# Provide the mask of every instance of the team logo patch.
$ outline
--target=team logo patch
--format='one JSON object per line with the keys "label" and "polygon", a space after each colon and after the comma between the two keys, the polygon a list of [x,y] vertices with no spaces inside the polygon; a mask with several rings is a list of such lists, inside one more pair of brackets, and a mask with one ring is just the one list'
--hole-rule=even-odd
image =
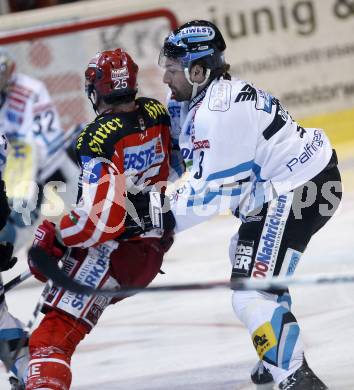
{"label": "team logo patch", "polygon": [[[90,248],[88,254],[80,266],[80,267],[75,273],[74,279],[83,284],[95,288],[97,288],[108,271],[110,258],[109,257],[111,251],[107,253],[107,249],[103,243],[98,248]],[[82,313],[82,311],[90,300],[92,298],[88,295],[77,293],[73,293],[69,291],[65,291],[60,302],[58,303],[58,307],[74,315],[79,318]]]}
{"label": "team logo patch", "polygon": [[162,144],[162,141],[160,137],[157,137],[147,142],[144,145],[134,146],[124,148],[124,170],[133,169],[139,173],[144,171],[149,168],[153,165],[162,163],[165,157],[165,155]]}
{"label": "team logo patch", "polygon": [[272,105],[273,97],[268,93],[262,90],[258,89],[256,89],[257,97],[255,107],[257,110],[261,110],[267,112],[267,113],[271,113],[272,109]]}
{"label": "team logo patch", "polygon": [[232,277],[249,277],[252,267],[252,258],[254,250],[254,242],[252,241],[239,240],[237,244],[234,262],[232,273]]}
{"label": "team logo patch", "polygon": [[270,203],[268,212],[266,216],[265,222],[260,239],[252,272],[252,277],[263,278],[273,275],[276,264],[285,227],[289,214],[293,197],[292,192],[286,195],[282,195],[275,199]]}
{"label": "team logo patch", "polygon": [[[215,33],[214,29],[208,26],[189,26],[191,27],[186,27],[180,31],[178,35],[176,36],[185,37],[198,39],[196,38],[203,38],[206,40],[211,40],[215,37]],[[174,37],[173,33],[170,36]]]}
{"label": "team logo patch", "polygon": [[210,144],[209,140],[194,140],[193,138],[193,150],[205,149],[209,149],[210,148]]}
{"label": "team logo patch", "polygon": [[316,129],[314,132],[314,136],[310,145],[308,142],[302,149],[303,150],[301,154],[297,157],[293,157],[286,165],[290,172],[293,172],[295,169],[300,167],[311,159],[318,151],[323,146],[324,142],[322,134],[320,130]]}
{"label": "team logo patch", "polygon": [[78,216],[77,216],[72,212],[70,212],[69,215],[69,219],[70,219],[72,223],[77,224],[79,220]]}
{"label": "team logo patch", "polygon": [[65,273],[69,275],[76,265],[77,265],[78,261],[73,258],[69,256],[70,257],[65,258],[64,262],[63,263],[62,269]]}
{"label": "team logo patch", "polygon": [[59,291],[59,288],[55,286],[53,286],[47,296],[45,302],[45,304],[49,304],[53,302],[54,298],[55,298]]}
{"label": "team logo patch", "polygon": [[273,99],[272,95],[262,90],[254,88],[251,84],[246,84],[241,90],[235,99],[235,103],[249,101],[255,101],[255,107],[257,110],[261,110],[271,114],[272,109],[272,105]]}
{"label": "team logo patch", "polygon": [[180,150],[183,159],[186,163],[188,167],[189,166],[192,164],[193,156],[193,149],[191,148],[184,147]]}
{"label": "team logo patch", "polygon": [[259,216],[255,215],[256,216],[249,215],[251,216],[247,216],[245,220],[246,223],[256,222],[260,222],[263,218],[263,216]]}
{"label": "team logo patch", "polygon": [[99,296],[95,298],[94,302],[90,307],[85,316],[85,319],[90,323],[94,325],[96,325],[100,317],[104,310],[110,302],[111,298],[103,296]]}
{"label": "team logo patch", "polygon": [[277,345],[277,340],[274,331],[270,322],[267,322],[261,326],[252,334],[252,338],[254,346],[260,359],[262,360],[264,355],[272,348]]}
{"label": "team logo patch", "polygon": [[231,98],[231,85],[228,83],[224,82],[222,83],[218,83],[214,85],[213,86],[210,95],[208,106],[209,110],[214,111],[219,111],[224,112],[228,110],[229,110],[230,106]]}
{"label": "team logo patch", "polygon": [[81,157],[82,167],[82,181],[91,184],[97,183],[101,176],[102,170],[103,168],[102,161],[88,156],[83,156]]}
{"label": "team logo patch", "polygon": [[257,93],[255,88],[249,84],[246,84],[241,90],[238,94],[235,100],[235,103],[249,101],[256,101],[257,97]]}
{"label": "team logo patch", "polygon": [[283,263],[280,271],[279,275],[288,276],[289,276],[293,275],[298,264],[300,260],[302,253],[293,249],[289,248],[288,248],[284,257]]}
{"label": "team logo patch", "polygon": [[123,78],[128,78],[129,76],[128,68],[126,66],[118,69],[112,69],[111,72],[111,76],[112,80],[117,80]]}

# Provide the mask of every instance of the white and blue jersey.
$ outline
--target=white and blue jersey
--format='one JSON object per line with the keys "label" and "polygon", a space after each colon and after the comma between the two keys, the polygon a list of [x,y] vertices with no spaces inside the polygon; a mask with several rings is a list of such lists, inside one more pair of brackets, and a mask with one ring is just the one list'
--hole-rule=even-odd
{"label": "white and blue jersey", "polygon": [[[36,146],[37,160],[40,177],[40,181],[43,181],[60,167],[64,158],[64,152],[63,145],[64,133],[60,123],[59,117],[45,85],[40,81],[20,73],[16,73],[12,78],[7,89],[6,94],[0,109],[0,133],[5,134],[10,144],[18,141],[26,143],[30,145]],[[50,165],[46,163],[50,159]],[[45,167],[42,172],[41,167]]]}
{"label": "white and blue jersey", "polygon": [[303,128],[296,123],[276,98],[244,81],[236,79],[232,81],[222,79],[214,81],[190,102],[179,103],[172,100],[168,104],[172,125],[172,137],[178,140],[180,150],[190,168],[190,176],[184,187],[174,194],[172,206],[177,222],[176,230],[181,231],[227,210],[238,211],[241,218],[254,210],[261,205],[304,184],[318,174],[328,163],[332,154],[332,148],[328,139],[321,129],[313,128]]}

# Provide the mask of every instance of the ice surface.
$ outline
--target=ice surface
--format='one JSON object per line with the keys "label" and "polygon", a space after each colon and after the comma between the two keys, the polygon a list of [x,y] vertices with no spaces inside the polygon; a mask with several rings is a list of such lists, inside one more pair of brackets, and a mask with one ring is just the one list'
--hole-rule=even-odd
{"label": "ice surface", "polygon": [[[225,290],[148,294],[135,296],[107,309],[104,313],[98,325],[79,347],[72,360],[73,379],[72,390],[225,390],[254,389],[250,382],[249,372],[257,358],[246,330],[233,314],[230,291]],[[302,329],[308,361],[313,370],[334,390],[354,390],[354,284],[339,284],[334,285],[292,287],[293,308]],[[230,264],[228,258],[228,240],[238,226],[232,217],[219,217],[179,235],[163,266],[166,275],[159,275],[153,285],[184,283],[196,281],[229,280]],[[345,195],[342,207],[333,219],[314,237],[300,263],[296,274],[354,272],[354,195]],[[11,312],[27,322],[42,287],[33,281],[24,283],[28,288],[19,288],[8,294],[7,299]],[[5,371],[0,367],[0,389],[9,389]]]}

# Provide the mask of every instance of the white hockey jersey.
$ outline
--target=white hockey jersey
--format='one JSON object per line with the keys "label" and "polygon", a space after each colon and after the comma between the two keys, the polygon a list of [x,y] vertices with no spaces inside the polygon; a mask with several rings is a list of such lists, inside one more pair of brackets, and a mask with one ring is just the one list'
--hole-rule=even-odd
{"label": "white hockey jersey", "polygon": [[190,102],[178,103],[170,99],[168,106],[171,117],[172,137],[179,140],[179,147],[188,167],[190,165],[190,177],[183,187],[172,196],[172,209],[176,218],[176,231],[181,231],[229,209],[233,212],[237,210],[241,218],[255,210],[264,203],[305,183],[319,173],[328,163],[332,154],[332,148],[328,139],[321,129],[309,128],[304,129],[295,122],[276,98],[244,81],[236,79],[232,81],[221,79],[213,82]]}
{"label": "white hockey jersey", "polygon": [[6,95],[2,96],[0,103],[0,133],[4,133],[8,139],[10,144],[14,144],[19,141],[30,145],[35,148],[36,160],[38,167],[37,181],[43,181],[59,168],[63,160],[64,156],[63,143],[64,133],[61,127],[58,114],[45,85],[40,81],[23,74],[16,73],[11,80]]}

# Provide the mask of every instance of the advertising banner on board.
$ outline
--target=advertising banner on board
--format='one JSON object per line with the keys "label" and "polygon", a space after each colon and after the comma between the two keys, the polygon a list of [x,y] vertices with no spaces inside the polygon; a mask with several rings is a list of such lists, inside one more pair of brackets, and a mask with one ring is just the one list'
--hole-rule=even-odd
{"label": "advertising banner on board", "polygon": [[[6,34],[5,30],[16,30],[36,26],[61,24],[118,15],[129,15],[163,9],[173,14],[180,24],[193,19],[207,19],[217,24],[224,36],[227,44],[226,59],[230,64],[232,74],[247,80],[277,96],[296,119],[302,119],[305,124],[330,128],[333,138],[340,141],[354,138],[354,0],[235,0],[200,0],[186,1],[132,0],[128,2],[113,0],[91,1],[80,4],[47,8],[35,13],[23,13],[21,20],[15,15],[1,17],[2,31],[0,35]],[[171,28],[171,20],[162,17],[144,21],[137,20],[101,29],[96,35],[92,32],[72,36],[72,45],[68,44],[64,35],[56,37],[58,50],[54,51],[52,63],[46,69],[39,65],[38,69],[49,81],[55,69],[60,70],[70,58],[70,69],[81,74],[84,62],[96,51],[121,45],[130,52],[141,67],[143,92],[162,99],[167,89],[162,85],[161,72],[157,67],[157,57],[164,38]],[[21,50],[22,56],[29,50],[33,51],[40,42],[36,41],[27,49]]]}

